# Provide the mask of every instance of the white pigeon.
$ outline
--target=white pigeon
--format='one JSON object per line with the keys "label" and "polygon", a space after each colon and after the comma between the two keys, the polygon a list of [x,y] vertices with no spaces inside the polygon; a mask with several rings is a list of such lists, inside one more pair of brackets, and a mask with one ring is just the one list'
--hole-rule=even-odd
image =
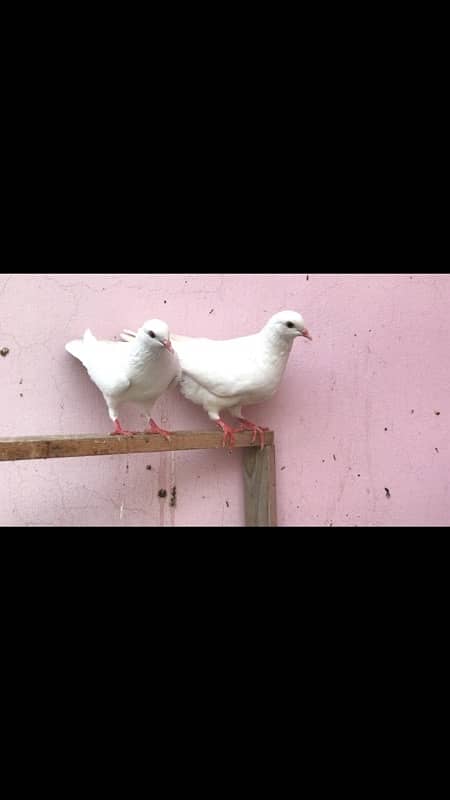
{"label": "white pigeon", "polygon": [[119,419],[119,407],[124,403],[132,402],[139,405],[148,417],[149,426],[144,433],[159,433],[169,440],[169,432],[158,427],[151,416],[152,407],[160,395],[174,382],[180,377],[180,365],[176,354],[173,350],[168,325],[160,320],[154,319],[144,323],[132,340],[127,342],[97,340],[88,328],[82,340],[74,340],[66,344],[66,350],[81,361],[86,368],[91,379],[102,393],[108,408],[109,415],[114,424],[115,428],[111,435],[133,435],[133,433],[122,428]]}
{"label": "white pigeon", "polygon": [[[180,362],[182,373],[179,383],[180,390],[184,396],[195,404],[202,406],[209,416],[224,432],[223,446],[235,444],[234,433],[249,429],[254,432],[253,441],[259,433],[261,446],[264,447],[264,432],[268,428],[263,428],[242,417],[242,406],[258,404],[274,395],[282,379],[295,337],[304,337],[312,341],[301,314],[287,309],[274,315],[257,334],[226,340],[215,340],[172,335],[172,342]],[[227,425],[220,417],[220,411],[228,410],[231,415],[242,423],[236,430]],[[125,341],[132,341],[135,333],[126,329],[121,335]]]}

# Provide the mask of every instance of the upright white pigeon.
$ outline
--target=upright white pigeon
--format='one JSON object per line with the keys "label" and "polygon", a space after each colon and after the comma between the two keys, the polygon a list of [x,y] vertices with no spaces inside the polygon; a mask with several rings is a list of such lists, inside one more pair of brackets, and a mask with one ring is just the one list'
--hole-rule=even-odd
{"label": "upright white pigeon", "polygon": [[[182,371],[179,387],[183,395],[194,403],[203,407],[210,417],[224,432],[223,446],[235,444],[234,433],[249,429],[254,432],[253,441],[259,433],[262,448],[264,444],[264,432],[268,428],[263,428],[242,417],[242,407],[265,401],[274,395],[282,379],[295,337],[304,337],[312,341],[301,314],[286,309],[274,315],[257,334],[226,340],[215,340],[172,335],[172,342],[179,359]],[[220,418],[220,411],[227,411],[242,424],[236,430],[229,426]],[[125,341],[132,341],[135,333],[126,329],[121,335]]]}
{"label": "upright white pigeon", "polygon": [[169,440],[169,432],[158,427],[151,416],[152,407],[160,395],[174,382],[180,377],[180,366],[178,358],[172,347],[169,330],[166,323],[156,318],[144,323],[132,340],[127,342],[97,340],[88,328],[82,340],[74,340],[66,344],[66,350],[81,361],[86,368],[91,379],[102,393],[108,408],[109,415],[115,426],[112,435],[133,435],[133,433],[122,428],[119,419],[119,407],[124,403],[132,402],[140,406],[148,417],[149,426],[144,433],[159,433]]}

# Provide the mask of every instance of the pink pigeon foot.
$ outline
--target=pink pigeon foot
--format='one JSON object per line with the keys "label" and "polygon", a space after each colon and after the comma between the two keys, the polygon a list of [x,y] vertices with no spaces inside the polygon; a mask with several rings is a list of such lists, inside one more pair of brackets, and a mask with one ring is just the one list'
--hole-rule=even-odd
{"label": "pink pigeon foot", "polygon": [[235,433],[234,429],[227,425],[223,420],[216,421],[216,425],[220,427],[224,433],[222,445],[224,447],[226,447],[228,443],[227,441],[229,438],[229,446],[233,447],[235,443]]}
{"label": "pink pigeon foot", "polygon": [[260,445],[263,450],[265,442],[264,433],[270,429],[268,428],[262,427],[255,424],[243,418],[238,418],[242,424],[238,430],[243,431],[248,430],[253,431],[252,443],[255,443],[257,434],[259,435],[260,439]]}
{"label": "pink pigeon foot", "polygon": [[114,422],[115,427],[114,431],[109,434],[112,436],[119,435],[130,436],[134,436],[135,432],[128,431],[123,429],[118,418]]}
{"label": "pink pigeon foot", "polygon": [[163,436],[167,441],[170,441],[170,432],[165,430],[161,428],[155,423],[153,419],[150,419],[149,427],[145,431],[145,433],[155,434],[159,434]]}

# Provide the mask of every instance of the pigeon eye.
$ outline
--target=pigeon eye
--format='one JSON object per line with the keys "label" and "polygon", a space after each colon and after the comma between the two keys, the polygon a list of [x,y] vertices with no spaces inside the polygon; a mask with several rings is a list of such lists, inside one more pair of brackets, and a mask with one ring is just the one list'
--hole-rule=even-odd
{"label": "pigeon eye", "polygon": [[289,328],[293,328],[295,327],[293,323],[291,322],[287,322],[286,325]]}
{"label": "pigeon eye", "polygon": [[150,331],[148,335],[152,338],[156,338],[156,334],[152,331]]}

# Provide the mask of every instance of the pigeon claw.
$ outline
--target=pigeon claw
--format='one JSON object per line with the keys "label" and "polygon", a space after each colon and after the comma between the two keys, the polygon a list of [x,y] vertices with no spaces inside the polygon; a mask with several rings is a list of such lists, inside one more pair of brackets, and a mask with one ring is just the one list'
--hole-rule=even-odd
{"label": "pigeon claw", "polygon": [[161,428],[155,423],[153,419],[150,419],[149,427],[145,431],[145,433],[152,434],[159,434],[163,436],[170,443],[170,432],[165,430]]}
{"label": "pigeon claw", "polygon": [[118,419],[114,420],[115,427],[114,431],[109,434],[112,436],[116,436],[121,435],[125,436],[130,437],[135,435],[135,432],[128,431],[123,429]]}
{"label": "pigeon claw", "polygon": [[256,443],[256,436],[259,435],[260,441],[260,446],[261,450],[265,447],[265,440],[264,433],[270,429],[265,427],[259,426],[243,418],[239,418],[242,426],[238,429],[240,432],[248,430],[249,431],[253,431],[252,444]]}
{"label": "pigeon claw", "polygon": [[235,444],[235,433],[234,429],[229,426],[222,420],[216,422],[217,426],[221,428],[224,434],[222,444],[224,448],[228,446],[232,448]]}

